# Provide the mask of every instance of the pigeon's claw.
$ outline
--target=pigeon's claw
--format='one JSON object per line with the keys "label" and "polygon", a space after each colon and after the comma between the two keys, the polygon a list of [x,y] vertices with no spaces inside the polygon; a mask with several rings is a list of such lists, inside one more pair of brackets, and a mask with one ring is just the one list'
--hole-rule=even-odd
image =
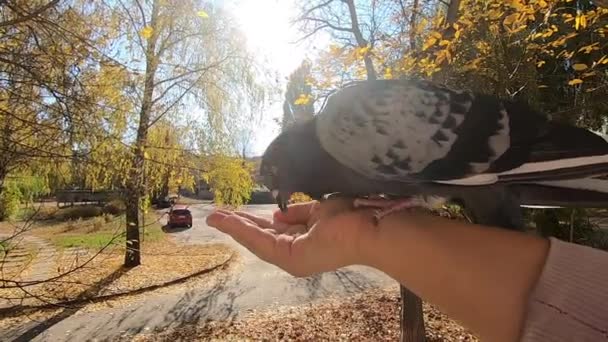
{"label": "pigeon's claw", "polygon": [[408,209],[420,206],[420,203],[412,198],[408,198],[392,200],[386,199],[370,199],[356,198],[353,204],[355,208],[367,207],[378,208],[375,212],[374,217],[374,224],[377,225],[381,219],[389,215],[399,211]]}

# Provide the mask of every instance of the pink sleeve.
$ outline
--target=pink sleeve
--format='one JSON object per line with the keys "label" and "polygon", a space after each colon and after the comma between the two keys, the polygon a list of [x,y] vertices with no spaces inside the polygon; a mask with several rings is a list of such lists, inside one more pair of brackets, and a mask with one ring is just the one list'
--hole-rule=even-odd
{"label": "pink sleeve", "polygon": [[530,298],[526,322],[521,335],[523,341],[608,341],[608,252],[580,245],[564,242],[554,238],[550,238],[550,247],[547,259],[540,277]]}

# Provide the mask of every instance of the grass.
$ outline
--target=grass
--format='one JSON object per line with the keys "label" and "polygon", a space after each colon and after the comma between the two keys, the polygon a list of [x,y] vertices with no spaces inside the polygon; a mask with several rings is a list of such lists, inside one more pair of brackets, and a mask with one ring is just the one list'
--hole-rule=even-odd
{"label": "grass", "polygon": [[8,242],[4,241],[0,241],[0,257],[3,257],[6,253],[6,251],[9,247]]}
{"label": "grass", "polygon": [[177,201],[176,203],[182,205],[187,205],[200,204],[209,203],[209,201],[202,200],[198,199],[181,196]]}
{"label": "grass", "polygon": [[[38,222],[36,228],[31,231],[36,235],[49,240],[55,245],[60,248],[79,247],[91,249],[98,249],[105,246],[111,241],[115,245],[124,246],[126,240],[124,235],[125,229],[125,215],[115,216],[105,214],[104,216],[65,222]],[[154,213],[150,212],[146,217],[146,227],[142,230],[145,232],[141,237],[145,243],[152,242],[161,241],[165,236],[157,217]]]}
{"label": "grass", "polygon": [[[105,230],[103,231],[84,233],[71,233],[61,234],[51,239],[54,244],[61,248],[78,247],[97,249],[104,247],[114,238],[113,243],[116,244],[125,244],[125,238],[123,229],[117,232]],[[149,226],[151,227],[146,227],[145,232],[141,238],[143,238],[145,242],[155,242],[160,240],[165,236],[160,227]]]}

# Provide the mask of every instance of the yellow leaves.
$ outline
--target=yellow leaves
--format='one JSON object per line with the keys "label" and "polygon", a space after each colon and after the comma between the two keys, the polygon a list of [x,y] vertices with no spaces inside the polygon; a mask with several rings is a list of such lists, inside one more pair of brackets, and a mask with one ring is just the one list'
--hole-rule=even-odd
{"label": "yellow leaves", "polygon": [[463,69],[466,71],[471,71],[476,70],[480,68],[480,64],[482,63],[484,59],[481,56],[470,61],[466,64],[465,65]]}
{"label": "yellow leaves", "polygon": [[578,52],[582,52],[586,54],[588,54],[592,52],[593,51],[599,50],[599,42],[598,42],[588,45],[584,46],[579,49]]}
{"label": "yellow leaves", "polygon": [[540,62],[539,60],[536,64],[536,65],[538,68],[542,67],[545,63],[546,65],[546,61],[542,60]]}
{"label": "yellow leaves", "polygon": [[503,25],[507,26],[511,26],[512,25],[517,21],[518,21],[520,17],[520,13],[516,13],[518,12],[511,14],[504,18],[503,23]]}
{"label": "yellow leaves", "polygon": [[330,44],[329,47],[329,52],[332,57],[337,57],[341,55],[343,51],[343,49],[339,46],[335,44]]}
{"label": "yellow leaves", "polygon": [[579,28],[586,28],[587,26],[587,19],[585,15],[585,13],[584,15],[580,9],[578,11],[577,9],[577,14],[575,20],[575,28],[578,32]]}
{"label": "yellow leaves", "polygon": [[223,155],[217,155],[210,160],[210,170],[207,176],[208,182],[214,194],[214,201],[221,205],[239,206],[245,203],[250,197],[254,185],[252,177],[253,168],[252,164],[241,159]]}
{"label": "yellow leaves", "polygon": [[486,54],[487,54],[491,51],[491,47],[490,46],[487,42],[483,41],[478,41],[475,45],[475,46],[479,53]]}
{"label": "yellow leaves", "polygon": [[603,64],[608,64],[608,55],[603,55],[605,56],[602,56],[599,60],[594,63],[595,64],[599,65],[600,64],[605,65]]}
{"label": "yellow leaves", "polygon": [[429,37],[425,42],[422,47],[422,51],[425,51],[436,44],[438,39],[434,37]]}
{"label": "yellow leaves", "polygon": [[448,49],[443,49],[441,50],[440,50],[435,53],[436,57],[435,62],[437,65],[441,65],[444,61],[451,62],[452,55]]}
{"label": "yellow leaves", "polygon": [[491,9],[487,14],[489,19],[493,21],[498,20],[503,16],[504,12],[496,9]]}
{"label": "yellow leaves", "polygon": [[472,21],[467,18],[463,17],[458,20],[459,24],[460,23],[467,27],[473,26],[475,24]]}
{"label": "yellow leaves", "polygon": [[568,82],[568,85],[573,86],[578,85],[583,83],[583,80],[576,78],[578,79],[573,79]]}
{"label": "yellow leaves", "polygon": [[309,104],[312,100],[312,95],[310,94],[300,94],[298,98],[294,101],[294,105],[305,105]]}
{"label": "yellow leaves", "polygon": [[143,38],[148,39],[150,39],[152,36],[154,32],[154,30],[151,26],[147,26],[140,30],[140,34]]}
{"label": "yellow leaves", "polygon": [[418,32],[422,32],[426,27],[428,24],[428,20],[426,18],[422,18],[418,24],[417,24],[415,29],[417,33]]}
{"label": "yellow leaves", "polygon": [[392,68],[388,67],[385,70],[384,75],[384,79],[393,79]]}
{"label": "yellow leaves", "polygon": [[[422,47],[422,51],[425,51],[436,44],[442,37],[440,33],[436,31],[431,31],[433,32],[430,32],[429,36],[425,42]],[[443,40],[442,39],[442,43],[447,41]]]}
{"label": "yellow leaves", "polygon": [[357,59],[363,59],[369,52],[371,47],[369,45],[364,47],[359,47],[355,49],[355,55]]}
{"label": "yellow leaves", "polygon": [[207,12],[203,10],[200,10],[196,13],[198,17],[205,18],[203,19],[209,18],[209,16]]}
{"label": "yellow leaves", "polygon": [[572,68],[576,71],[582,71],[587,69],[589,67],[585,64],[581,63],[578,63],[573,65],[572,64]]}
{"label": "yellow leaves", "polygon": [[521,11],[525,8],[521,1],[522,0],[512,0],[509,5],[516,10]]}
{"label": "yellow leaves", "polygon": [[596,71],[591,71],[589,72],[583,73],[581,77],[584,78],[586,78],[597,75]]}

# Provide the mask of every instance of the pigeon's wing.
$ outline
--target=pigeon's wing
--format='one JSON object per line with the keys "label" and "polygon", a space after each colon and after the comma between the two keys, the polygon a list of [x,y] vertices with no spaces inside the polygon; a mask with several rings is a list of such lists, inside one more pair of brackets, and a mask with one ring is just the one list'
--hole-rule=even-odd
{"label": "pigeon's wing", "polygon": [[[322,112],[317,118],[317,134],[323,148],[339,162],[367,177],[375,179],[403,181],[457,179],[479,174],[488,169],[493,162],[510,147],[509,116],[497,100],[488,104],[480,102],[471,92],[459,92],[425,82],[398,80],[383,80],[364,83],[348,87],[331,96]],[[485,105],[489,105],[487,109],[477,110]]]}
{"label": "pigeon's wing", "polygon": [[509,188],[498,185],[491,185],[484,187],[470,187],[462,188],[460,195],[466,216],[473,222],[478,224],[499,227],[511,230],[524,230],[525,224],[523,214],[518,197]]}
{"label": "pigeon's wing", "polygon": [[[323,148],[342,165],[370,179],[406,182],[430,181],[458,185],[478,185],[529,178],[543,179],[543,171],[554,170],[549,179],[559,179],[560,172],[572,166],[582,174],[608,172],[608,143],[598,136],[584,129],[552,123],[525,105],[499,99],[495,97],[454,90],[425,81],[397,80],[378,80],[354,85],[343,89],[330,97],[325,107],[316,120],[317,135]],[[578,168],[593,163],[592,170]]]}

